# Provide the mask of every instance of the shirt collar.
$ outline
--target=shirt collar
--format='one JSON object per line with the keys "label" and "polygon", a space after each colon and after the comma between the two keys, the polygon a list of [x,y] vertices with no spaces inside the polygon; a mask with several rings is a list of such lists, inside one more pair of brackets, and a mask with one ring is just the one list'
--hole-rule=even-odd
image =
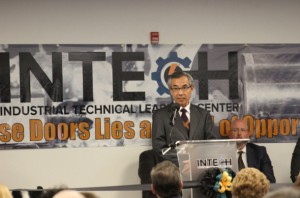
{"label": "shirt collar", "polygon": [[[190,113],[190,103],[185,107],[184,108],[188,111],[186,112]],[[179,111],[184,107],[179,106],[181,107],[180,108]]]}
{"label": "shirt collar", "polygon": [[243,151],[241,152],[246,153],[246,146],[243,146],[245,147],[241,150],[239,150],[236,152]]}

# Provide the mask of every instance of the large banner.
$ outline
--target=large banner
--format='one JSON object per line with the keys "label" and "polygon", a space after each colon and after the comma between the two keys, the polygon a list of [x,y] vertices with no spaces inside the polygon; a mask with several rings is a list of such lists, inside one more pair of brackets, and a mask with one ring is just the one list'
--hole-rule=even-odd
{"label": "large banner", "polygon": [[228,138],[230,123],[233,119],[239,118],[247,120],[250,127],[251,139],[255,142],[295,142],[299,136],[300,130],[299,118],[300,112],[300,45],[285,45],[281,44],[255,45],[234,44],[222,45],[207,44],[203,45],[129,45],[0,45],[0,149],[23,148],[87,147],[110,146],[151,145],[151,132],[152,112],[170,103],[171,100],[166,81],[168,74],[178,70],[186,71],[194,77],[196,87],[192,99],[193,103],[211,112],[214,120],[213,134],[218,138]]}

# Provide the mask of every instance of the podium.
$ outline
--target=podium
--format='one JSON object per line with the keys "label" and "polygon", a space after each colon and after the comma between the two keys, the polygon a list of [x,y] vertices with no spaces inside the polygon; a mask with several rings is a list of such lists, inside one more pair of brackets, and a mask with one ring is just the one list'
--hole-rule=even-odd
{"label": "podium", "polygon": [[[183,181],[201,181],[203,177],[208,169],[215,168],[222,170],[229,168],[236,173],[238,169],[237,154],[237,143],[248,142],[249,139],[227,139],[225,140],[206,140],[184,141],[180,141],[176,142],[176,148],[178,161],[181,174]],[[203,193],[203,187],[198,187],[200,188],[183,189],[183,198],[204,198],[208,197]],[[213,186],[203,186],[205,187],[213,189]]]}

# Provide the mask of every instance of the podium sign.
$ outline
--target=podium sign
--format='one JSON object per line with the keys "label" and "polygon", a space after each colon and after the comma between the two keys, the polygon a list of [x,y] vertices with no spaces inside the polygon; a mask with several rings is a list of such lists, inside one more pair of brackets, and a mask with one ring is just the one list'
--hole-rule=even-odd
{"label": "podium sign", "polygon": [[[236,172],[237,172],[238,168],[237,157],[237,142],[248,142],[249,139],[232,139],[228,140],[207,140],[185,141],[178,141],[176,144],[177,155],[183,181],[201,181],[202,177],[209,168],[218,168],[222,169],[229,168]],[[202,193],[200,188],[194,188],[190,189],[183,189],[183,198],[201,198],[206,196]]]}

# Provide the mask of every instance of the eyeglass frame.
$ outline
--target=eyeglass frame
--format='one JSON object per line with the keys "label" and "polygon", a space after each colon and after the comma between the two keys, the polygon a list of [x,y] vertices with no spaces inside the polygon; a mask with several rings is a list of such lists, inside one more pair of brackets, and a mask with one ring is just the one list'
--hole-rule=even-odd
{"label": "eyeglass frame", "polygon": [[176,87],[170,87],[170,91],[176,92],[180,92],[178,91],[182,90],[182,92],[186,92],[188,89],[193,87],[193,85],[188,85],[190,86]]}

